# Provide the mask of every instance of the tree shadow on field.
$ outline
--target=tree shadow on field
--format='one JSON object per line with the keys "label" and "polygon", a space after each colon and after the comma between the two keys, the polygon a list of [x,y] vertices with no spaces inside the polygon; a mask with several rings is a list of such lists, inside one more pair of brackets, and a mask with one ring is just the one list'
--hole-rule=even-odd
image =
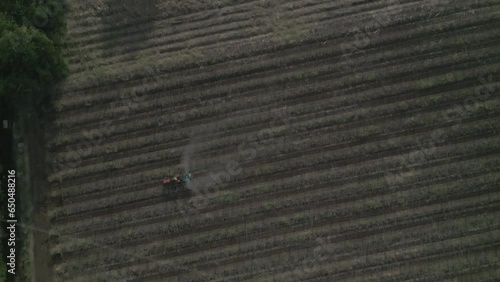
{"label": "tree shadow on field", "polygon": [[101,41],[104,44],[103,49],[105,57],[127,54],[127,59],[135,59],[142,43],[149,39],[149,34],[154,30],[154,22],[160,12],[157,6],[157,0],[105,0],[104,8],[99,14],[101,22],[106,30],[102,35]]}

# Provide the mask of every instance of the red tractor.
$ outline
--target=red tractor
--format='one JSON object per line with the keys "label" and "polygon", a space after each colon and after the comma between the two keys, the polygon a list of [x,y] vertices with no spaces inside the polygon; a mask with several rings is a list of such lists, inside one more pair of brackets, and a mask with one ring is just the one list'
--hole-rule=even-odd
{"label": "red tractor", "polygon": [[166,194],[170,195],[176,193],[183,192],[189,192],[189,190],[185,186],[188,182],[192,180],[192,174],[187,172],[186,172],[182,174],[182,176],[178,173],[173,176],[168,176],[163,179],[163,187],[165,191]]}

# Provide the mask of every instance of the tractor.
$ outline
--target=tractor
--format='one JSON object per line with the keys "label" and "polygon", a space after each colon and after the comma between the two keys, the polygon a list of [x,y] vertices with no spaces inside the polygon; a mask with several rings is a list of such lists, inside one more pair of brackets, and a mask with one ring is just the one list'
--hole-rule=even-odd
{"label": "tractor", "polygon": [[181,195],[185,194],[188,195],[190,191],[187,189],[186,184],[190,182],[192,179],[192,174],[188,172],[183,172],[182,175],[178,173],[173,176],[168,176],[163,179],[163,187],[166,194],[167,195],[177,195],[177,194]]}

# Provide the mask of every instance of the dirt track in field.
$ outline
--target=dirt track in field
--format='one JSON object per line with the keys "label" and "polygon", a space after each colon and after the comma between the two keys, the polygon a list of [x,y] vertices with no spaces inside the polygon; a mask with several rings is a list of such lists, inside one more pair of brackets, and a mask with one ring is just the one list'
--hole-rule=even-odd
{"label": "dirt track in field", "polygon": [[[499,39],[500,5],[495,1],[342,0],[250,1],[149,1],[140,8],[131,1],[95,1],[69,4],[67,56],[71,73],[41,117],[46,168],[34,177],[47,182],[47,191],[41,189],[41,211],[53,235],[45,251],[35,244],[36,281],[324,281],[324,275],[336,281],[400,281],[406,279],[426,279],[434,281],[472,277],[476,273],[485,282],[500,268],[498,231],[500,152],[499,140],[500,106],[498,97],[500,66]],[[164,197],[160,181],[163,176],[181,166],[189,166],[196,180],[225,168],[234,159],[242,169],[215,193],[171,200]],[[467,250],[471,258],[483,255],[483,260],[461,260],[457,256]],[[187,162],[184,156],[196,135],[199,139]],[[50,239],[48,235],[37,234],[38,242]],[[319,258],[315,252],[321,247],[327,256]],[[480,87],[494,90],[481,95]]]}
{"label": "dirt track in field", "polygon": [[50,227],[50,220],[47,216],[47,200],[49,189],[49,185],[45,178],[47,172],[43,165],[45,152],[41,141],[39,137],[43,134],[40,130],[38,117],[35,110],[28,110],[29,114],[21,120],[21,126],[24,130],[25,142],[28,149],[25,158],[26,174],[28,178],[26,190],[31,192],[29,198],[31,202],[30,217],[31,222],[20,225],[28,230],[25,231],[29,234],[30,242],[29,242],[31,250],[30,255],[31,265],[29,269],[23,269],[29,276],[25,276],[21,272],[19,275],[25,277],[31,277],[32,281],[49,281],[53,280],[52,271],[52,262],[48,257],[50,250],[49,237]]}

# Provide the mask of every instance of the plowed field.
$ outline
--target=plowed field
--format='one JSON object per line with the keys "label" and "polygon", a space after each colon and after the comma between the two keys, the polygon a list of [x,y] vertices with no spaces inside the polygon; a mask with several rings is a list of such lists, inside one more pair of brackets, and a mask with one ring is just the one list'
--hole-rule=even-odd
{"label": "plowed field", "polygon": [[[493,281],[500,276],[500,2],[496,0],[467,1],[367,0],[213,1],[142,1],[94,0],[69,3],[67,56],[71,73],[42,116],[49,190],[46,196],[50,251],[47,257],[53,281],[478,281]],[[175,199],[165,197],[160,179],[181,167],[194,173],[193,196]]]}

